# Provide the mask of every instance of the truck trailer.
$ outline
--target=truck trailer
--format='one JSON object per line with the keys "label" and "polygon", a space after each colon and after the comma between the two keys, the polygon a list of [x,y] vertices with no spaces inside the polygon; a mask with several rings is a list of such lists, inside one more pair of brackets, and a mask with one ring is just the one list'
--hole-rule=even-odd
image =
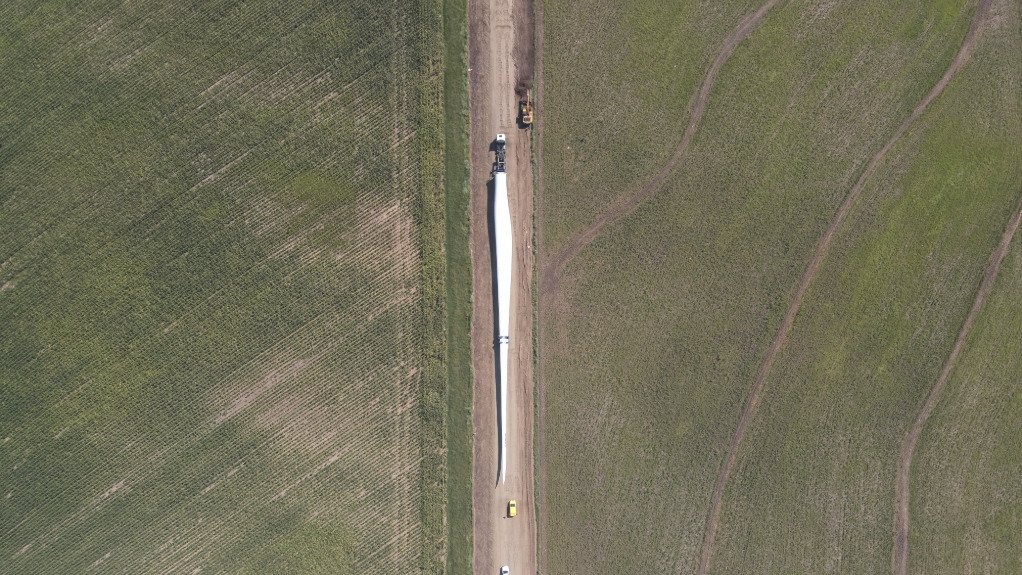
{"label": "truck trailer", "polygon": [[507,469],[508,391],[508,372],[509,334],[512,276],[512,251],[513,241],[507,184],[506,161],[506,134],[496,134],[496,155],[493,172],[494,192],[493,212],[497,292],[497,311],[498,326],[497,341],[499,365],[499,391],[500,483],[504,483]]}

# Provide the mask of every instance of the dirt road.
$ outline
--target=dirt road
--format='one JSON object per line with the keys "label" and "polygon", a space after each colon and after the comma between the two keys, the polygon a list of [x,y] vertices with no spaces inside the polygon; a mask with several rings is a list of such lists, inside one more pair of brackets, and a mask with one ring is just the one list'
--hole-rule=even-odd
{"label": "dirt road", "polygon": [[[474,386],[473,409],[474,454],[473,465],[473,494],[474,574],[497,574],[502,565],[509,565],[513,574],[536,574],[536,525],[534,513],[532,302],[533,251],[532,224],[533,187],[529,133],[516,127],[517,101],[515,90],[518,78],[531,75],[532,11],[526,0],[469,0],[470,155],[471,159],[471,246],[473,266],[473,306],[472,335]],[[497,370],[496,363],[491,223],[492,190],[488,182],[493,160],[490,146],[497,132],[508,134],[508,188],[514,237],[513,281],[511,311],[509,373],[508,470],[505,484],[498,485]],[[511,498],[518,501],[518,518],[506,518],[506,505]]]}

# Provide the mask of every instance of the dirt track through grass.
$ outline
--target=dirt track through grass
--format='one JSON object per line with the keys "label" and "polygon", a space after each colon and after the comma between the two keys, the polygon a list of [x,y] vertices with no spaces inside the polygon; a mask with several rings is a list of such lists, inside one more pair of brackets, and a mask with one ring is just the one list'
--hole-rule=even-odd
{"label": "dirt track through grass", "polygon": [[[535,449],[533,453],[535,470],[535,509],[537,526],[536,557],[536,566],[541,569],[547,566],[547,546],[546,503],[547,467],[543,459],[546,449],[546,418],[544,363],[540,359],[539,351],[541,344],[542,329],[536,329],[534,342],[536,353],[534,357],[535,367],[535,412],[536,416]],[[544,9],[543,0],[534,0],[534,52],[537,56],[534,63],[535,98],[534,102],[536,117],[533,135],[534,201],[535,213],[540,213],[544,208],[543,204],[544,182],[543,172],[544,98],[544,74],[543,67],[544,41]],[[536,224],[534,239],[536,245],[543,245],[542,226]],[[534,300],[534,312],[539,326],[540,303]],[[534,264],[536,273],[540,273],[538,253]],[[540,287],[535,284],[542,280],[542,273],[534,284],[534,289]]]}
{"label": "dirt track through grass", "polygon": [[951,372],[954,368],[960,355],[966,339],[971,332],[973,325],[993,287],[1001,265],[1022,220],[1022,198],[1009,221],[999,244],[991,255],[976,297],[960,330],[954,345],[942,369],[903,444],[899,457],[895,493],[896,502],[894,544],[892,559],[892,572],[896,575],[906,575],[908,563],[909,507],[910,498],[909,483],[912,460],[921,434],[926,423],[936,406]]}
{"label": "dirt track through grass", "polygon": [[745,17],[726,39],[710,67],[695,97],[688,125],[682,139],[674,153],[658,172],[638,189],[612,205],[605,211],[586,229],[572,236],[565,247],[542,269],[540,281],[540,295],[548,297],[554,295],[560,275],[566,265],[583,249],[598,237],[607,225],[612,224],[633,211],[663,185],[668,176],[685,155],[705,112],[707,104],[718,74],[738,45],[756,29],[769,11],[780,0],[768,0],[753,15]]}
{"label": "dirt track through grass", "polygon": [[[942,92],[971,56],[985,15],[991,0],[981,0],[968,32],[957,54],[941,78],[919,103],[886,143],[872,158],[839,208],[818,244],[814,255],[802,277],[758,372],[743,408],[711,497],[711,508],[707,521],[698,574],[705,575],[709,571],[716,532],[719,523],[723,491],[734,467],[738,449],[754,415],[767,377],[780,349],[784,346],[809,286],[815,278],[830,248],[837,230],[848,214],[869,179],[894,145]],[[963,330],[969,326],[976,308],[975,303]],[[907,538],[907,498],[904,513],[905,535]],[[1002,243],[1001,259],[1008,243]],[[938,393],[942,384],[938,383],[933,389]],[[903,568],[895,571],[897,575],[906,573]],[[903,489],[907,492],[907,471]],[[946,379],[946,373],[942,372],[940,382]],[[899,489],[903,485],[899,472]],[[1012,220],[1017,229],[1017,217]],[[896,545],[895,558],[899,554]],[[960,346],[961,338],[954,348]],[[952,358],[958,354],[953,350]],[[981,289],[980,296],[986,297]],[[899,498],[899,511],[902,504]]]}

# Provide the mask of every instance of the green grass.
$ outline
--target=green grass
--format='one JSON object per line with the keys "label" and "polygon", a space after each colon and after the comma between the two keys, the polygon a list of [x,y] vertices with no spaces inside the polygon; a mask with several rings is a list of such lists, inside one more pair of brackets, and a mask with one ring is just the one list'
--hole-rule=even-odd
{"label": "green grass", "polygon": [[977,322],[955,370],[921,438],[912,469],[909,573],[935,573],[1020,572],[1022,563],[1017,550],[1022,546],[1022,487],[1019,482],[1022,468],[1018,446],[1018,431],[1022,425],[1022,403],[1018,383],[1022,378],[1022,357],[1018,352],[1018,343],[1022,338],[1022,314],[1018,303],[1022,298],[1022,236],[1016,236],[1012,250],[1003,262],[997,284]]}
{"label": "green grass", "polygon": [[425,573],[443,573],[447,562],[447,464],[448,414],[447,381],[448,377],[447,262],[446,248],[447,212],[444,188],[445,162],[444,152],[445,132],[443,4],[440,0],[424,0],[418,7],[415,31],[418,40],[413,44],[410,57],[415,63],[414,69],[423,74],[424,79],[412,84],[418,90],[415,95],[417,131],[415,135],[419,164],[418,194],[416,208],[422,264],[422,385],[419,391],[419,414],[424,426],[420,435],[422,454],[420,481],[422,499],[420,505],[422,528],[420,569]]}
{"label": "green grass", "polygon": [[651,0],[624,3],[608,0],[580,3],[557,0],[544,2],[544,124],[550,126],[544,134],[544,185],[543,209],[537,216],[546,250],[561,248],[571,233],[587,226],[608,203],[638,185],[664,163],[680,140],[688,120],[688,106],[721,42],[742,14],[753,11],[760,2],[748,0],[702,4],[690,1],[668,3]]}
{"label": "green grass", "polygon": [[471,420],[472,386],[470,329],[471,325],[471,262],[469,250],[468,121],[467,46],[467,4],[454,0],[444,0],[445,67],[444,78],[445,110],[445,175],[447,239],[448,397],[447,475],[448,487],[447,573],[469,575],[472,571],[472,428]]}
{"label": "green grass", "polygon": [[[1018,433],[1022,423],[1022,399],[1018,384],[1022,379],[1022,356],[1018,353],[1022,336],[1022,237],[1017,232],[992,291],[975,323],[956,366],[920,438],[911,472],[909,572],[937,574],[1022,571],[1018,550],[1022,545],[1022,464],[1018,448]],[[1018,32],[1022,16],[1015,6],[984,41],[987,47],[981,52],[974,68],[963,79],[961,107],[979,107],[971,116],[987,111],[986,123],[998,118],[989,114],[991,107],[1007,118],[1002,127],[986,129],[1007,132],[1011,162],[1004,166],[1005,191],[1021,195],[1022,163],[1017,143],[1021,137],[1019,93],[1022,89],[1019,67],[1004,56],[1021,50]],[[1005,93],[995,96],[981,87],[992,82],[1003,87]],[[983,138],[985,146],[972,154],[989,156],[990,139]],[[967,133],[979,132],[974,126]]]}
{"label": "green grass", "polygon": [[5,573],[132,573],[185,572],[286,573],[443,572],[447,561],[448,273],[447,238],[443,15],[440,1],[386,4],[354,0],[342,4],[313,2],[7,3],[0,10],[0,70],[9,81],[0,86],[0,281],[0,469],[0,523],[6,526],[0,545]]}
{"label": "green grass", "polygon": [[[818,238],[865,165],[943,73],[964,37],[973,11],[962,2],[934,4],[863,2],[822,6],[800,2],[780,4],[722,68],[692,147],[666,186],[633,214],[610,227],[568,267],[562,304],[541,318],[547,397],[546,508],[549,573],[695,572],[713,485],[750,384]],[[889,570],[893,502],[883,493],[850,493],[834,460],[846,455],[851,470],[893,474],[893,459],[864,468],[862,458],[900,440],[898,422],[881,414],[911,416],[932,365],[939,366],[978,282],[978,274],[1015,198],[1002,171],[1011,164],[1010,131],[970,132],[960,126],[929,124],[911,134],[864,192],[862,205],[849,220],[803,310],[787,350],[777,364],[725,498],[713,572],[826,572],[830,540],[818,519],[832,496],[867,515],[845,516],[839,572],[859,573]],[[577,164],[557,158],[582,133],[588,103],[560,112],[573,118],[547,122],[542,238],[548,256],[612,197],[624,194],[666,158],[688,121],[681,107],[666,121],[656,121],[667,95],[650,96],[630,106],[651,130],[643,139],[626,145],[615,139],[587,146]],[[578,40],[554,25],[546,30],[548,71],[591,53],[613,71],[620,59],[594,49],[613,34],[594,29],[595,40],[572,51],[556,37]],[[823,367],[796,373],[792,366],[837,363],[861,376],[870,369],[888,370],[888,379],[911,374],[889,389],[875,380],[843,388]],[[718,34],[685,46],[696,78],[737,16],[707,28]],[[578,91],[562,74],[548,73],[546,108]],[[644,78],[673,77],[673,58],[659,58],[632,70]],[[962,96],[953,107],[927,114],[953,117],[969,107]],[[872,394],[872,412],[857,406],[854,393]],[[592,179],[592,173],[632,173],[634,177]],[[684,100],[694,92],[697,79],[672,96]],[[988,118],[997,109],[987,105],[968,117]],[[669,23],[691,18],[683,7]],[[945,189],[936,205],[929,192]],[[653,159],[634,159],[634,149]],[[601,102],[618,97],[601,91]],[[733,7],[726,14],[751,12]]]}
{"label": "green grass", "polygon": [[[868,182],[861,199],[836,237],[834,249],[810,290],[787,345],[766,384],[761,406],[740,453],[734,477],[727,490],[714,572],[841,573],[885,572],[890,569],[894,519],[894,481],[900,447],[949,353],[977,291],[984,268],[1017,202],[1020,155],[1017,144],[1022,137],[1016,81],[1011,98],[989,89],[1018,74],[1006,55],[1018,50],[1017,34],[1008,26],[988,31],[972,60]],[[978,536],[973,540],[981,546],[994,538]],[[915,516],[911,526],[922,526],[926,520]],[[913,555],[925,556],[926,550],[913,548]],[[1004,547],[1002,561],[1011,555]]]}

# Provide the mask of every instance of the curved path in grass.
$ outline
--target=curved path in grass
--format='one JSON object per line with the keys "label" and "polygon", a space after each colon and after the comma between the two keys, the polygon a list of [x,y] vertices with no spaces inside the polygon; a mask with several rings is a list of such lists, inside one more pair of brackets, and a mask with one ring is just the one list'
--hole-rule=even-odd
{"label": "curved path in grass", "polygon": [[671,171],[676,167],[686,153],[705,112],[708,100],[719,72],[738,46],[761,23],[768,11],[776,5],[779,0],[768,0],[753,14],[744,18],[739,24],[725,39],[721,48],[710,67],[695,97],[689,122],[682,139],[670,159],[647,181],[640,187],[613,204],[585,229],[573,235],[565,247],[552,258],[542,269],[540,281],[540,294],[550,297],[556,290],[560,276],[565,266],[583,249],[598,237],[606,227],[632,212],[662,185]]}
{"label": "curved path in grass", "polygon": [[1022,219],[1022,197],[1020,203],[1011,218],[1002,236],[1000,243],[991,255],[977,294],[949,355],[942,369],[903,444],[900,453],[895,490],[896,494],[895,535],[892,562],[892,572],[896,575],[907,575],[909,517],[909,485],[911,464],[922,429],[935,408],[950,373],[956,364],[965,341],[970,333],[975,320],[991,291],[1003,260]]}
{"label": "curved path in grass", "polygon": [[[919,103],[886,143],[871,159],[867,166],[847,195],[818,243],[814,254],[799,283],[795,294],[791,300],[780,325],[762,363],[748,395],[711,496],[711,509],[707,521],[699,567],[697,575],[705,575],[709,571],[716,531],[719,523],[723,492],[735,464],[738,449],[754,414],[767,376],[780,350],[784,346],[809,286],[816,277],[821,266],[828,253],[837,230],[860,195],[868,178],[873,175],[880,164],[894,145],[942,92],[971,56],[983,18],[990,4],[990,0],[981,0],[968,32],[957,54],[941,78]],[[907,511],[906,507],[903,522],[900,516],[897,522],[899,534],[895,538],[900,540],[901,524],[907,535]],[[895,560],[895,575],[904,575],[904,565],[899,569]],[[898,545],[895,546],[895,558],[899,557]],[[908,453],[908,462],[911,458],[911,448]]]}

